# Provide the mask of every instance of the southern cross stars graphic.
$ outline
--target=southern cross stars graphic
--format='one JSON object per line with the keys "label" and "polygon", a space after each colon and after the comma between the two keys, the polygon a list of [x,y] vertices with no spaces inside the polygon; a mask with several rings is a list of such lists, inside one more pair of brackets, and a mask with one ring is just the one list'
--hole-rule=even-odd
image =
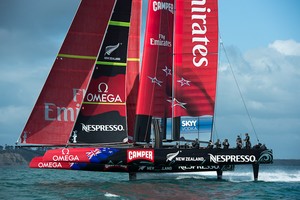
{"label": "southern cross stars graphic", "polygon": [[173,100],[166,100],[171,103],[172,103],[172,106],[176,107],[174,106],[179,106],[185,109],[186,109],[185,105],[188,103],[179,102],[176,98],[173,98]]}
{"label": "southern cross stars graphic", "polygon": [[177,82],[181,84],[181,87],[185,85],[191,86],[190,85],[189,83],[192,81],[187,80],[182,77],[181,80],[177,80]]}
{"label": "southern cross stars graphic", "polygon": [[160,86],[162,85],[160,84],[164,82],[163,81],[159,81],[156,77],[151,78],[153,77],[148,76],[149,79],[151,79],[151,82],[156,84]]}
{"label": "southern cross stars graphic", "polygon": [[166,73],[166,76],[171,75],[172,75],[171,70],[172,69],[170,69],[166,66],[165,65],[165,69],[161,69]]}

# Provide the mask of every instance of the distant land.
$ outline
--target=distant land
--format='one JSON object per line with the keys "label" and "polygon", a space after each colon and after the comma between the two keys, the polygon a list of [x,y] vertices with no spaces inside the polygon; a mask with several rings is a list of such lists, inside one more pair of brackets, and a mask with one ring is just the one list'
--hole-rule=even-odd
{"label": "distant land", "polygon": [[0,167],[4,166],[21,165],[28,165],[32,158],[36,156],[42,156],[45,151],[39,149],[21,148],[14,148],[10,146],[8,148],[4,149],[0,149]]}

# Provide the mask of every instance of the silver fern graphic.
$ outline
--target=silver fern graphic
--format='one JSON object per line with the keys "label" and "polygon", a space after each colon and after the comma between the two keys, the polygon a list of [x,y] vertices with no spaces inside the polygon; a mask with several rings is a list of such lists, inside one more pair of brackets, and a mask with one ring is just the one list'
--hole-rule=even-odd
{"label": "silver fern graphic", "polygon": [[167,161],[171,161],[181,152],[179,151],[175,152],[177,153],[171,153],[167,154],[166,158],[167,157],[166,163]]}
{"label": "silver fern graphic", "polygon": [[105,49],[105,54],[103,55],[108,55],[108,56],[118,48],[121,44],[122,43],[119,43],[115,45],[106,46]]}

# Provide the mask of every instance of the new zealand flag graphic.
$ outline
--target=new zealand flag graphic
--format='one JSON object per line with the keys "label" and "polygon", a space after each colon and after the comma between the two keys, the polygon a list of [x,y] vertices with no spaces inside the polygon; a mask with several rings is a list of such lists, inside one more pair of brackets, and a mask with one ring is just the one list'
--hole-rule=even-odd
{"label": "new zealand flag graphic", "polygon": [[86,152],[86,154],[89,159],[91,163],[101,163],[103,161],[107,160],[107,158],[111,156],[120,150],[113,148],[97,148],[88,152]]}
{"label": "new zealand flag graphic", "polygon": [[78,170],[83,169],[88,165],[85,163],[70,163],[70,168],[74,170]]}

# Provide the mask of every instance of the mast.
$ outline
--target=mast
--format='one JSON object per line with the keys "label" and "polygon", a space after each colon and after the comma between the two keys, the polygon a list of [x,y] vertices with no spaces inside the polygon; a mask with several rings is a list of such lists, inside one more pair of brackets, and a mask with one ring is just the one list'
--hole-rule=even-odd
{"label": "mast", "polygon": [[[83,96],[85,92],[92,73],[93,69],[106,29],[115,1],[116,0],[97,1],[99,0],[82,0],[64,41],[46,81],[29,118],[21,134],[19,141],[22,144],[57,145],[65,145],[69,137],[82,102]],[[94,24],[100,24],[97,26]]]}

